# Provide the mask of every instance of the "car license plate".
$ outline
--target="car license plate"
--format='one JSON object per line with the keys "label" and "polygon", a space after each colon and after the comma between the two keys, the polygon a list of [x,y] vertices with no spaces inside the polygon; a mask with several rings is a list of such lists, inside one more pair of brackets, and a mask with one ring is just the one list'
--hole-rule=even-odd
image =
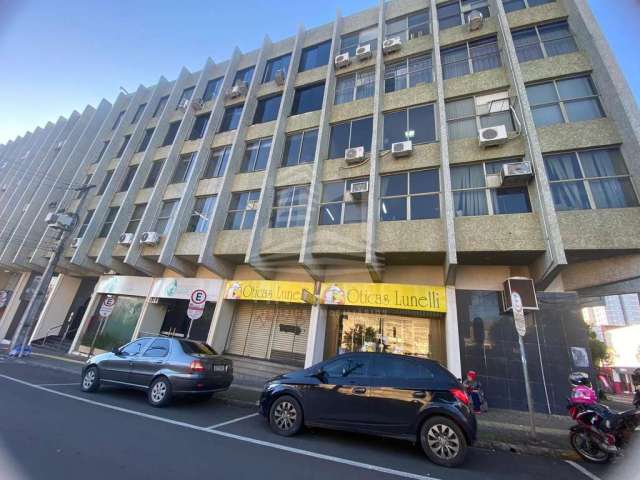
{"label": "car license plate", "polygon": [[226,365],[222,364],[224,365],[214,365],[213,367],[213,371],[216,372],[226,372],[227,368]]}

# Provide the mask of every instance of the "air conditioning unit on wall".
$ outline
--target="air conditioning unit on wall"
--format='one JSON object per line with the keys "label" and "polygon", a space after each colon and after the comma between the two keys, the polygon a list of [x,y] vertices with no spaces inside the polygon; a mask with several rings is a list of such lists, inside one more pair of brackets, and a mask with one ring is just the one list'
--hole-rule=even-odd
{"label": "air conditioning unit on wall", "polygon": [[345,150],[345,160],[348,165],[359,163],[363,161],[365,156],[365,151],[363,146],[358,146],[360,147],[356,147],[350,148]]}
{"label": "air conditioning unit on wall", "polygon": [[503,144],[508,141],[508,137],[506,127],[505,125],[498,125],[493,127],[483,128],[479,130],[479,145],[483,147],[493,146]]}
{"label": "air conditioning unit on wall", "polygon": [[469,13],[467,19],[470,31],[479,30],[483,24],[483,15],[479,10],[474,10]]}
{"label": "air conditioning unit on wall", "polygon": [[387,39],[383,42],[382,49],[383,47],[383,53],[387,54],[395,52],[401,49],[402,42],[400,37],[395,37]]}
{"label": "air conditioning unit on wall", "polygon": [[276,71],[274,76],[274,80],[277,85],[282,86],[285,84],[286,78],[286,73],[284,70],[280,69]]}
{"label": "air conditioning unit on wall", "polygon": [[364,45],[358,46],[356,50],[356,58],[358,58],[358,60],[363,61],[370,59],[372,56],[371,44],[366,44]]}
{"label": "air conditioning unit on wall", "polygon": [[412,141],[408,140],[407,141],[397,142],[392,144],[391,148],[391,152],[393,156],[397,158],[407,156],[411,154],[412,150]]}
{"label": "air conditioning unit on wall", "polygon": [[131,233],[124,233],[120,235],[118,243],[122,245],[130,245],[132,244],[134,235]]}
{"label": "air conditioning unit on wall", "polygon": [[359,202],[366,198],[368,194],[369,188],[369,182],[366,180],[361,181],[353,182],[350,186],[345,199],[348,202]]}
{"label": "air conditioning unit on wall", "polygon": [[159,244],[160,240],[160,235],[156,232],[143,232],[140,238],[140,242],[144,245],[151,246],[155,246]]}
{"label": "air conditioning unit on wall", "polygon": [[78,248],[82,240],[82,237],[78,237],[74,238],[71,244],[71,247],[74,248]]}
{"label": "air conditioning unit on wall", "polygon": [[229,92],[229,97],[232,98],[237,98],[242,96],[246,94],[248,89],[247,83],[245,81],[239,80],[233,86]]}
{"label": "air conditioning unit on wall", "polygon": [[344,68],[350,65],[351,61],[350,62],[350,57],[348,52],[342,54],[340,54],[336,56],[334,62],[335,66],[337,69]]}
{"label": "air conditioning unit on wall", "polygon": [[531,162],[515,162],[502,165],[501,178],[501,186],[518,186],[527,185],[533,177],[533,172]]}

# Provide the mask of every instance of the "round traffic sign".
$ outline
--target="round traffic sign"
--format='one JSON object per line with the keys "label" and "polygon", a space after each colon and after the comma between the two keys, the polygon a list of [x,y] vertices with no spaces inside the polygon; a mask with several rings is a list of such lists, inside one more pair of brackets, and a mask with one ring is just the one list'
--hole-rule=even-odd
{"label": "round traffic sign", "polygon": [[207,292],[201,289],[195,289],[191,294],[190,299],[190,303],[201,305],[205,303],[207,298]]}
{"label": "round traffic sign", "polygon": [[112,313],[114,306],[116,302],[116,297],[112,296],[113,295],[108,295],[104,299],[99,311],[100,316],[104,317],[108,317]]}
{"label": "round traffic sign", "polygon": [[206,301],[207,297],[206,291],[200,289],[196,289],[191,293],[190,300],[187,311],[187,315],[191,320],[195,320],[200,318],[203,314],[204,310],[204,305]]}

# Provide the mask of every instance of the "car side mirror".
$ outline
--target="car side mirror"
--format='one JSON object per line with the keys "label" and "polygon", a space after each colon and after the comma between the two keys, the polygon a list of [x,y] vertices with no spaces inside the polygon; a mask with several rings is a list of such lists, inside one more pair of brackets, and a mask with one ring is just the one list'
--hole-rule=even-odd
{"label": "car side mirror", "polygon": [[120,348],[114,347],[111,352],[116,355],[121,355],[121,350],[119,349]]}
{"label": "car side mirror", "polygon": [[321,368],[320,368],[313,372],[312,376],[324,383],[326,378],[326,372]]}

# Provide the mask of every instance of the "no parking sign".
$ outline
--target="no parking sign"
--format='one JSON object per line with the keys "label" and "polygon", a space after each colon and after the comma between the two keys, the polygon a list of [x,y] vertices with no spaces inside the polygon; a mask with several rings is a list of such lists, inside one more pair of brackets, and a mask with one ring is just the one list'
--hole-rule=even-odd
{"label": "no parking sign", "polygon": [[203,314],[205,304],[207,297],[207,292],[201,289],[195,289],[191,294],[187,312],[187,316],[192,320],[200,319]]}

